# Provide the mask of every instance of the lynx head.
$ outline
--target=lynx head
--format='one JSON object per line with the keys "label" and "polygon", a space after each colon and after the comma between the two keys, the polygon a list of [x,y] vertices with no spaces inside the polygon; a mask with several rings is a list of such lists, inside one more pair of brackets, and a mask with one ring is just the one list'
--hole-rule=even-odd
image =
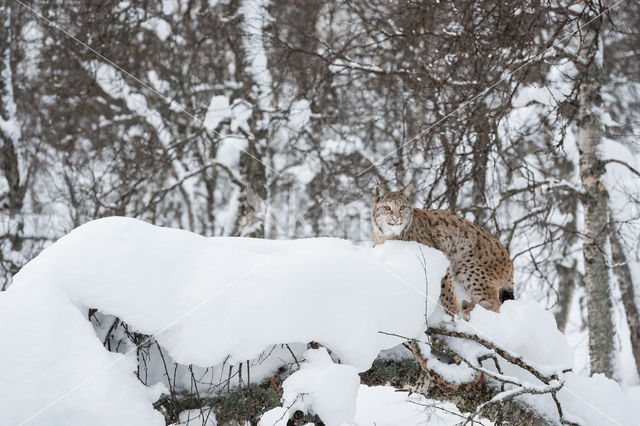
{"label": "lynx head", "polygon": [[409,197],[408,185],[399,191],[392,192],[385,189],[380,185],[376,185],[376,189],[372,211],[372,220],[374,227],[374,233],[378,232],[387,237],[397,236],[411,223],[413,216],[413,211]]}

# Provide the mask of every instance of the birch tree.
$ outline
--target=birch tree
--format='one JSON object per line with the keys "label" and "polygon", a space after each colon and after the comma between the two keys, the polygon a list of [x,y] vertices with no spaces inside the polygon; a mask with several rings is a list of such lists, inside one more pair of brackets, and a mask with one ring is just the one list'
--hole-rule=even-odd
{"label": "birch tree", "polygon": [[269,114],[272,109],[271,80],[270,71],[267,66],[267,59],[263,37],[263,28],[266,24],[268,13],[262,1],[256,0],[244,0],[239,6],[237,13],[239,17],[237,40],[235,47],[238,66],[236,79],[241,83],[239,92],[240,102],[245,101],[251,110],[247,129],[239,128],[246,139],[246,149],[240,155],[239,166],[244,185],[239,195],[239,205],[234,234],[245,237],[265,237],[265,216],[267,192],[267,178],[265,161],[267,157],[267,137],[269,133],[270,121]]}
{"label": "birch tree", "polygon": [[611,261],[609,234],[608,201],[608,194],[602,182],[604,171],[604,165],[600,157],[599,148],[603,133],[601,88],[603,77],[603,47],[601,37],[602,20],[600,3],[591,1],[584,1],[580,23],[578,61],[578,143],[580,155],[580,176],[583,187],[584,229],[583,251],[587,297],[590,367],[592,373],[602,373],[609,377],[614,376],[614,338],[615,332],[612,316],[612,307],[609,268]]}
{"label": "birch tree", "polygon": [[633,153],[637,152],[640,117],[640,64],[638,60],[640,53],[640,17],[637,12],[637,5],[623,2],[609,13],[608,20],[613,24],[608,26],[605,41],[605,58],[603,66],[606,77],[604,91],[607,95],[605,99],[605,110],[611,115],[605,126],[605,137],[627,150],[632,155],[620,156],[606,161],[614,168],[621,169],[630,177],[621,180],[607,190],[614,194],[618,199],[610,201],[611,239],[613,270],[620,291],[621,299],[631,337],[631,345],[635,361],[636,368],[640,373],[640,298],[640,283],[631,271],[637,268],[639,256],[638,234],[637,185],[640,180],[637,164],[633,157]]}
{"label": "birch tree", "polygon": [[0,263],[4,271],[5,283],[1,286],[3,290],[10,279],[11,275],[17,272],[17,266],[12,258],[12,253],[20,251],[23,242],[24,220],[22,213],[26,187],[20,168],[18,156],[19,141],[21,136],[20,126],[16,116],[16,105],[14,100],[13,75],[11,64],[12,29],[11,24],[11,7],[8,0],[4,0],[0,6],[0,19],[2,23],[0,27],[0,165],[0,172],[7,185],[0,195],[3,212],[9,213],[3,229],[4,237],[3,245],[0,249]]}

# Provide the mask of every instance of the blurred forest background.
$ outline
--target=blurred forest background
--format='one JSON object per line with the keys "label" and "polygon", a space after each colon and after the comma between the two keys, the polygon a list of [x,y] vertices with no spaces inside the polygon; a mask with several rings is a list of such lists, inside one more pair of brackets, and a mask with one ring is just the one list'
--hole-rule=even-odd
{"label": "blurred forest background", "polygon": [[[451,210],[485,227],[507,247],[516,265],[517,297],[537,300],[555,312],[560,328],[573,328],[575,345],[586,340],[588,325],[601,334],[602,319],[588,318],[597,311],[609,318],[605,348],[632,347],[640,368],[640,320],[636,298],[640,284],[640,180],[636,166],[640,148],[640,17],[636,2],[539,0],[434,1],[198,0],[128,1],[96,0],[60,1],[2,0],[0,40],[1,67],[0,178],[0,289],[8,289],[14,274],[43,248],[86,221],[112,215],[135,217],[155,224],[185,229],[207,236],[243,236],[270,238],[340,237],[371,244],[369,213],[375,182],[394,190],[411,181],[415,207]],[[590,369],[617,376],[610,366],[594,366]],[[124,331],[119,338],[136,339]]]}

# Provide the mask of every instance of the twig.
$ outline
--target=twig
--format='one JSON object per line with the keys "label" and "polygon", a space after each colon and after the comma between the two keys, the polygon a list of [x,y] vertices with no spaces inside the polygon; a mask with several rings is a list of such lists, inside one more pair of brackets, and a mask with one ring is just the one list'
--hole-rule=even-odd
{"label": "twig", "polygon": [[251,423],[252,411],[252,397],[251,392],[250,371],[250,361],[248,360],[246,361],[247,369],[247,392],[248,390],[247,397],[248,401],[247,402],[247,409],[248,419]]}
{"label": "twig", "polygon": [[640,172],[633,167],[627,163],[623,161],[615,159],[606,159],[608,160],[603,160],[602,163],[603,166],[609,163],[614,163],[619,164],[624,166],[633,173],[637,176],[640,177]]}
{"label": "twig", "polygon": [[103,342],[104,347],[105,345],[110,350],[111,348],[110,341],[111,334],[115,328],[119,324],[120,320],[118,317],[116,317],[109,329],[107,333]]}
{"label": "twig", "polygon": [[295,362],[298,367],[299,369],[300,367],[300,365],[295,355],[292,350],[288,344],[286,344],[286,347],[292,356]]}
{"label": "twig", "polygon": [[[447,382],[444,378],[428,367],[427,360],[423,358],[416,340],[393,333],[378,331],[382,334],[403,338],[409,340],[408,348],[412,351],[414,358],[428,378],[443,390],[458,392],[471,390],[469,386],[479,385],[481,378],[488,377],[500,383],[501,390],[489,400],[477,406],[476,410],[471,413],[464,424],[473,424],[474,418],[489,406],[501,402],[509,401],[518,396],[525,394],[551,394],[558,410],[559,419],[562,424],[574,426],[578,426],[565,419],[561,406],[556,395],[557,391],[565,384],[554,375],[547,377],[532,366],[527,363],[520,357],[513,356],[490,342],[471,334],[457,331],[429,328],[427,334],[447,336],[470,340],[481,344],[492,351],[479,357],[477,365],[451,349],[439,339],[434,339],[430,342],[423,342],[455,360],[457,364],[462,362],[478,373],[474,380],[461,386]],[[541,381],[544,385],[535,385],[521,381],[517,378],[504,375],[497,358],[496,353],[513,364],[529,372]],[[492,358],[496,367],[497,373],[482,367],[481,362]],[[507,384],[514,386],[511,390],[504,390]]]}
{"label": "twig", "polygon": [[[195,391],[196,396],[200,401],[201,397],[199,391],[197,387],[197,381],[193,371],[193,365],[191,364],[190,363],[188,368],[190,372],[191,376],[191,384],[192,386]],[[199,409],[201,417],[205,417],[203,408],[201,406]]]}
{"label": "twig", "polygon": [[[165,374],[167,378],[168,385],[170,393],[170,397],[172,404],[172,410],[176,405],[175,392],[169,375],[167,366],[162,350],[157,341],[155,342],[157,347],[165,370]],[[168,415],[171,416],[174,414],[170,412],[169,411]]]}
{"label": "twig", "polygon": [[469,416],[464,424],[465,425],[473,421],[473,418],[480,414],[480,412],[490,405],[511,400],[516,397],[525,394],[540,394],[553,393],[557,391],[562,387],[564,383],[559,381],[555,381],[550,384],[545,384],[544,386],[522,387],[508,390],[499,393],[489,400],[479,405],[474,412]]}
{"label": "twig", "polygon": [[[494,362],[494,364],[498,373],[502,375],[503,373],[496,356],[494,353],[490,353],[492,354],[488,354],[482,355],[479,359],[478,357],[478,361],[481,367],[483,361],[488,359],[492,359]],[[503,382],[501,386],[501,391],[505,391]]]}
{"label": "twig", "polygon": [[558,379],[555,375],[548,377],[544,375],[525,361],[522,357],[512,355],[505,350],[486,340],[478,336],[469,333],[435,328],[431,327],[427,329],[427,334],[433,334],[466,339],[474,341],[489,349],[494,350],[499,355],[508,361],[524,369],[532,374],[542,382],[548,385],[551,380]]}
{"label": "twig", "polygon": [[438,409],[449,414],[459,417],[463,419],[466,419],[466,417],[458,412],[453,411],[437,405],[438,404],[429,404],[421,403],[416,401],[408,400],[407,402],[420,406],[428,408],[433,408]]}
{"label": "twig", "polygon": [[553,399],[556,405],[560,420],[561,424],[563,424],[573,426],[581,426],[577,424],[570,421],[565,420],[561,406],[560,402],[557,398],[557,391],[555,391],[551,393]]}
{"label": "twig", "polygon": [[425,280],[425,315],[424,313],[425,319],[425,327],[429,328],[428,319],[428,309],[429,291],[427,271],[427,263],[422,249],[420,246],[420,251],[421,257],[418,258],[421,264],[422,268],[424,272]]}

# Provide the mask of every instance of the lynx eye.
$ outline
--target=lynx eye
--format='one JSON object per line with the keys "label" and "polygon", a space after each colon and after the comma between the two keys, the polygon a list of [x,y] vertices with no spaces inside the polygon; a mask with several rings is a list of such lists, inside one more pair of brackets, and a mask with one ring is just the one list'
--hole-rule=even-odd
{"label": "lynx eye", "polygon": [[384,207],[387,211],[391,211],[391,207],[389,206],[384,206]]}
{"label": "lynx eye", "polygon": [[400,211],[403,211],[406,207],[405,206],[401,206],[400,209]]}

